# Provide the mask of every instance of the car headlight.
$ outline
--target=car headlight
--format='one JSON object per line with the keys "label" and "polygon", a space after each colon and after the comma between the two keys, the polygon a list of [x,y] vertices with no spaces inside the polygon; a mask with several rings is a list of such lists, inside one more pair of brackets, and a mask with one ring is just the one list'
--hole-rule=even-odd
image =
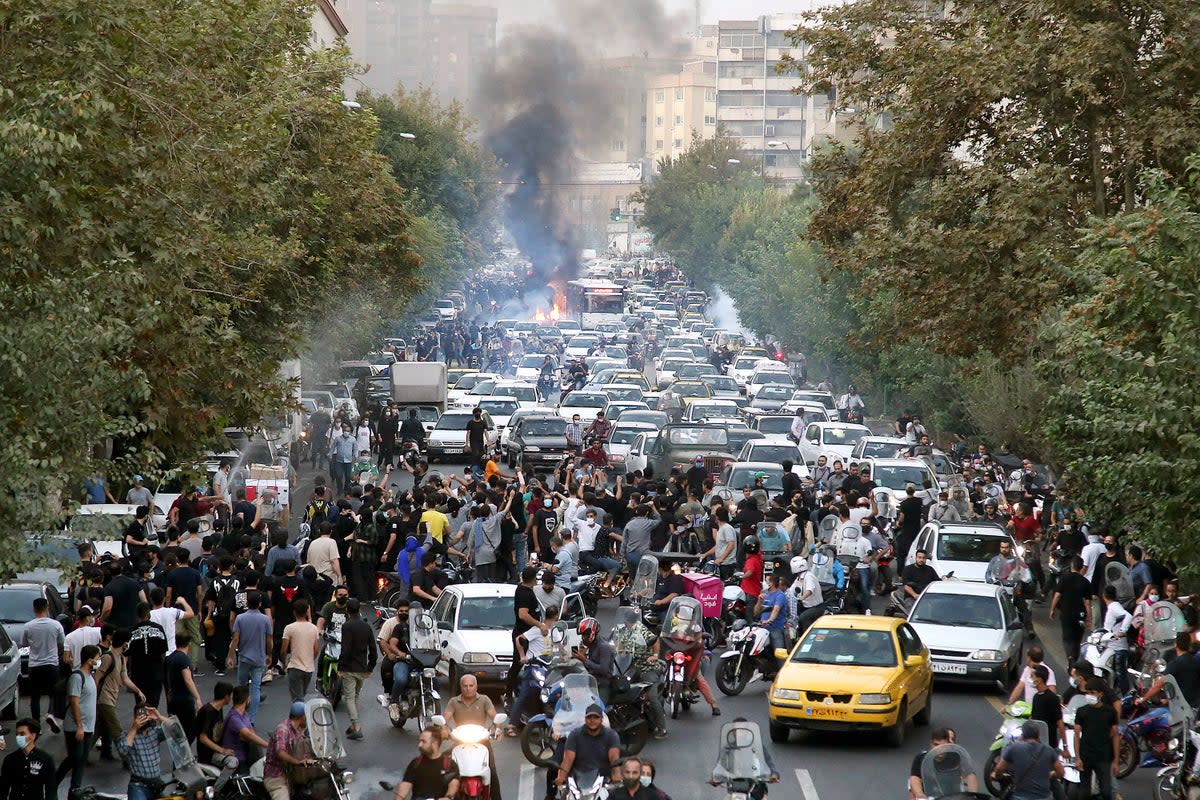
{"label": "car headlight", "polygon": [[772,694],[775,699],[784,700],[801,700],[801,692],[795,689],[775,688]]}
{"label": "car headlight", "polygon": [[982,649],[971,652],[970,660],[987,661],[1000,661],[1004,658],[1000,651],[992,649]]}
{"label": "car headlight", "polygon": [[495,662],[495,658],[492,654],[483,652],[469,652],[464,654],[463,662],[467,664],[486,664]]}
{"label": "car headlight", "polygon": [[526,445],[523,449],[525,453],[526,452],[540,452],[542,448],[535,446]]}
{"label": "car headlight", "polygon": [[886,705],[892,703],[892,697],[890,693],[872,693],[870,694],[861,694],[859,698],[860,703],[866,705]]}

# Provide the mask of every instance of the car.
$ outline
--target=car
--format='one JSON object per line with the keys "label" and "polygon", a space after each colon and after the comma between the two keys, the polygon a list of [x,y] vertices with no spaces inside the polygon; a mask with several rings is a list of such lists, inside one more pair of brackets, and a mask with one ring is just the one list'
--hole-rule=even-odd
{"label": "car", "polygon": [[700,380],[708,386],[714,398],[733,400],[741,406],[747,402],[742,391],[735,380],[727,375],[715,374],[700,375]]}
{"label": "car", "polygon": [[591,369],[596,369],[598,364],[603,368],[612,368],[614,364],[619,369],[628,369],[628,351],[623,347],[616,345],[609,345],[584,358],[585,364]]}
{"label": "car", "polygon": [[733,457],[729,442],[729,431],[721,425],[683,423],[665,425],[649,451],[648,461],[656,476],[668,476],[672,469],[688,470],[693,464],[698,456],[704,460],[706,470],[712,475],[718,473]]}
{"label": "car", "polygon": [[798,389],[793,392],[792,401],[806,401],[819,403],[832,412],[836,413],[837,409],[835,399],[831,393],[817,390],[805,389]]}
{"label": "car", "polygon": [[31,534],[26,536],[14,577],[15,581],[51,584],[56,588],[64,604],[69,608],[71,604],[70,587],[81,578],[79,547],[86,543],[94,547],[94,543],[59,534]]}
{"label": "car", "polygon": [[889,746],[902,747],[910,719],[923,726],[931,722],[933,677],[929,652],[912,625],[905,620],[879,616],[827,615],[814,622],[789,651],[778,649],[774,654],[784,662],[768,690],[769,735],[774,743],[786,742],[792,730],[830,731],[884,731]]}
{"label": "car", "polygon": [[789,437],[794,417],[774,414],[764,414],[752,415],[748,414],[749,427],[763,434],[768,439],[780,443],[795,444]]}
{"label": "car", "polygon": [[692,422],[699,422],[723,420],[741,420],[740,407],[731,400],[696,399],[688,403],[684,417],[685,421]]}
{"label": "car", "polygon": [[993,584],[958,581],[935,581],[927,586],[915,602],[907,618],[929,650],[932,670],[936,679],[950,681],[996,683],[1006,694],[1017,681],[1022,665],[1024,627],[1018,611],[1003,587]]}
{"label": "car", "polygon": [[538,323],[531,321],[522,321],[514,324],[511,331],[515,334],[525,334],[527,337],[531,335],[540,327]]}
{"label": "car", "polygon": [[914,563],[917,550],[924,550],[927,554],[927,562],[944,580],[951,571],[954,577],[962,581],[985,582],[986,569],[992,558],[998,554],[1001,542],[1007,540],[1012,544],[1016,554],[1022,552],[1006,529],[997,524],[978,521],[945,522],[929,521],[922,527],[908,553],[906,564]]}
{"label": "car", "polygon": [[441,320],[454,321],[458,315],[458,310],[454,303],[448,299],[440,299],[435,301],[434,308]]}
{"label": "car", "polygon": [[531,409],[536,407],[543,401],[535,384],[523,381],[498,381],[492,389],[492,396],[505,396],[516,399],[521,409]]}
{"label": "car", "polygon": [[558,320],[555,324],[565,337],[571,337],[581,333],[582,327],[579,321],[567,318]]}
{"label": "car", "polygon": [[789,387],[784,385],[767,384],[759,387],[748,404],[750,408],[771,412],[780,411],[784,405],[791,400],[793,390]]}
{"label": "car", "polygon": [[[340,408],[344,405],[348,405],[353,416],[357,417],[359,413],[357,402],[351,394],[351,386],[357,382],[358,378],[347,382],[337,381],[315,384],[314,389],[318,391],[324,391],[333,395],[336,408]],[[360,377],[370,377],[368,374]]]}
{"label": "car", "polygon": [[566,420],[570,420],[574,414],[579,414],[585,424],[590,423],[594,418],[596,413],[602,410],[610,401],[607,395],[599,391],[592,391],[578,390],[569,393],[560,403],[557,409],[558,414]]}
{"label": "car", "polygon": [[[441,416],[427,439],[428,460],[431,464],[438,458],[447,458],[467,454],[467,443],[466,426],[473,416],[471,411],[455,409],[447,412]],[[485,445],[489,446],[495,441],[494,430],[490,429],[485,438]]]}
{"label": "car", "polygon": [[528,411],[523,410],[514,415],[502,441],[502,451],[509,467],[520,467],[527,463],[536,464],[558,464],[567,452],[567,446],[565,430],[567,423],[550,409]]}
{"label": "car", "polygon": [[643,411],[650,410],[647,403],[639,401],[630,401],[612,400],[603,409],[606,418],[611,421],[615,421],[627,411]]}
{"label": "car", "polygon": [[490,418],[497,432],[501,432],[507,427],[510,417],[522,407],[514,397],[501,395],[488,395],[479,397],[475,407],[481,408],[485,415]]}
{"label": "car", "polygon": [[413,409],[417,410],[417,417],[424,428],[427,437],[432,433],[441,414],[441,412],[438,406],[430,405],[405,405],[399,407],[399,419],[402,421],[408,418],[409,411]]}
{"label": "car", "polygon": [[728,375],[733,378],[738,385],[744,389],[747,383],[757,367],[759,358],[752,356],[739,356],[733,360],[727,370]]}
{"label": "car", "polygon": [[676,372],[676,379],[698,379],[708,376],[720,376],[720,371],[712,364],[708,362],[692,362],[681,366]]}
{"label": "car", "polygon": [[631,423],[622,421],[615,424],[604,444],[604,448],[608,455],[610,465],[618,474],[626,472],[625,465],[634,441],[640,435],[658,432],[655,427],[646,423]]}
{"label": "car", "polygon": [[[430,608],[442,640],[442,655],[436,668],[440,674],[446,676],[450,686],[457,686],[461,677],[470,673],[477,678],[481,690],[502,691],[512,659],[513,645],[512,632],[515,585],[496,583],[467,583],[447,586]],[[566,643],[569,647],[577,647],[580,642],[575,626],[585,616],[584,605],[579,593],[571,593],[564,599],[560,618],[569,624]]]}
{"label": "car", "polygon": [[775,362],[771,362],[774,366],[764,367],[760,366],[751,376],[746,385],[747,397],[752,401],[763,386],[770,385],[776,385],[784,387],[790,391],[794,392],[794,380],[784,365]]}
{"label": "car", "polygon": [[560,344],[563,340],[561,329],[556,326],[547,326],[543,325],[537,327],[533,334],[536,339],[544,344]]}
{"label": "car", "polygon": [[859,462],[861,470],[862,464],[869,464],[871,468],[871,479],[880,487],[889,489],[897,504],[906,497],[906,488],[908,484],[914,485],[917,491],[921,491],[924,481],[929,480],[932,487],[937,487],[937,479],[932,469],[921,459],[869,458]]}
{"label": "car", "polygon": [[499,376],[489,373],[475,371],[463,375],[453,386],[447,393],[447,403],[451,405],[455,405],[465,397],[475,386],[484,381],[497,379]]}
{"label": "car", "polygon": [[670,421],[666,413],[660,411],[650,410],[627,410],[622,413],[622,420],[626,422],[644,422],[649,424],[659,430]]}
{"label": "car", "polygon": [[711,389],[704,383],[698,380],[682,380],[671,383],[664,392],[660,399],[666,399],[667,394],[679,399],[679,403],[685,408],[697,399],[710,399],[712,395]]}
{"label": "car", "polygon": [[573,359],[585,357],[599,343],[601,338],[598,334],[592,333],[580,333],[571,337],[564,349],[564,355],[568,358]]}
{"label": "car", "polygon": [[798,409],[804,409],[806,422],[821,421],[837,422],[839,418],[838,413],[834,410],[829,409],[817,402],[791,399],[779,409],[779,413],[794,416]]}
{"label": "car", "polygon": [[682,366],[686,364],[693,363],[691,356],[685,357],[670,357],[662,359],[656,367],[656,371],[657,383],[660,388],[668,386],[675,381],[675,372]]}
{"label": "car", "polygon": [[[780,463],[764,461],[737,461],[728,464],[715,479],[713,494],[728,500],[732,499],[735,504],[742,499],[741,491],[744,486],[754,486],[755,476],[759,471],[765,474],[764,485],[769,499],[783,491],[783,469]],[[794,466],[792,472],[801,477],[807,476],[807,471],[801,466]],[[748,442],[743,447],[752,443]]]}
{"label": "car", "polygon": [[468,374],[474,374],[480,371],[474,368],[455,367],[447,369],[447,386],[448,390],[453,389],[458,380]]}
{"label": "car", "polygon": [[808,471],[800,461],[798,448],[792,442],[781,442],[768,438],[766,439],[757,439],[746,442],[738,453],[736,458],[740,462],[752,461],[769,462],[778,464],[785,460],[791,460],[795,466],[793,470],[802,470],[799,474],[807,477]]}
{"label": "car", "polygon": [[603,386],[602,390],[612,401],[633,401],[640,402],[644,401],[644,393],[640,387],[632,384],[610,383]]}
{"label": "car", "polygon": [[649,463],[649,452],[653,449],[660,432],[656,430],[637,434],[631,443],[624,464],[626,475],[639,470],[644,473]]}
{"label": "car", "polygon": [[597,373],[601,371],[610,370],[629,371],[629,362],[627,357],[616,358],[608,357],[599,357],[593,356],[587,358],[585,363],[590,373]]}
{"label": "car", "polygon": [[317,407],[331,413],[339,406],[337,399],[330,391],[306,390],[301,393],[301,399],[310,399],[315,403]]}
{"label": "car", "polygon": [[489,375],[477,382],[468,392],[452,402],[452,406],[461,409],[472,409],[477,405],[480,398],[492,395],[492,391],[501,380],[498,376]]}
{"label": "car", "polygon": [[860,438],[871,434],[870,429],[862,425],[847,423],[823,422],[815,422],[808,425],[799,445],[805,464],[810,466],[816,463],[817,458],[822,455],[826,455],[830,464],[835,460],[848,461],[854,446]]}
{"label": "car", "polygon": [[[67,524],[67,535],[77,540],[91,540],[95,545],[97,558],[104,555],[111,555],[118,558],[126,556],[124,545],[125,531],[136,519],[136,506],[129,504],[88,504],[78,506]],[[148,541],[157,542],[157,533],[151,518],[147,522],[143,532]],[[152,516],[166,517],[166,512],[156,507],[151,510]]]}
{"label": "car", "polygon": [[[542,368],[547,354],[539,353],[526,353],[517,361],[513,376],[519,380],[537,381],[540,377]],[[555,357],[551,356],[552,362],[557,369],[559,362]]]}
{"label": "car", "polygon": [[[70,616],[58,590],[55,586],[47,582],[15,580],[0,586],[0,625],[4,632],[4,638],[0,640],[0,717],[11,709],[15,711],[16,696],[20,685],[27,683],[29,674],[29,648],[20,646],[23,631],[26,624],[34,619],[33,602],[40,598],[46,599],[49,606],[49,617],[63,623],[65,629],[69,630]],[[5,702],[11,696],[12,702]]]}
{"label": "car", "polygon": [[858,460],[870,457],[885,458],[896,458],[900,451],[908,446],[905,439],[887,436],[865,436],[857,442],[851,452],[851,458]]}
{"label": "car", "polygon": [[724,425],[727,429],[728,445],[731,453],[740,452],[747,442],[762,440],[766,438],[763,434],[757,431],[741,426],[729,424],[726,420]]}

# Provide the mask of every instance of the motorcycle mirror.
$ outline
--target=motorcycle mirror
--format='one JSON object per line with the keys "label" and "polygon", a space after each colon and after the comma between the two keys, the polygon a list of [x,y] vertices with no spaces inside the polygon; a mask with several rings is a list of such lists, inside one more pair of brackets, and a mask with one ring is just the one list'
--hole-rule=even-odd
{"label": "motorcycle mirror", "polygon": [[508,720],[508,716],[504,713],[499,713],[494,716],[493,722],[496,727],[507,725]]}
{"label": "motorcycle mirror", "polygon": [[434,715],[430,720],[433,725],[441,727],[446,725],[445,717],[439,714],[440,715]]}

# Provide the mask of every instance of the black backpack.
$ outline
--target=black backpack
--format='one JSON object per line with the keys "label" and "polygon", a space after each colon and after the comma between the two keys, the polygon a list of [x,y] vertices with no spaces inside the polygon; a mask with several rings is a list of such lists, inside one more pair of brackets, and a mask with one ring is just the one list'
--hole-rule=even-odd
{"label": "black backpack", "polygon": [[242,589],[240,580],[235,576],[219,576],[214,578],[213,585],[218,613],[225,617],[238,610],[238,594],[242,596],[244,604],[245,593]]}

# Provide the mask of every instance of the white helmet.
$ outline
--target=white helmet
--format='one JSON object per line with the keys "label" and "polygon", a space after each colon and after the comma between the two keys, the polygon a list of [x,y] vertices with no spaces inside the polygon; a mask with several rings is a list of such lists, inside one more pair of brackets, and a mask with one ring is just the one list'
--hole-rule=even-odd
{"label": "white helmet", "polygon": [[790,566],[791,572],[795,575],[799,575],[808,571],[808,560],[801,556],[793,556],[790,561]]}

